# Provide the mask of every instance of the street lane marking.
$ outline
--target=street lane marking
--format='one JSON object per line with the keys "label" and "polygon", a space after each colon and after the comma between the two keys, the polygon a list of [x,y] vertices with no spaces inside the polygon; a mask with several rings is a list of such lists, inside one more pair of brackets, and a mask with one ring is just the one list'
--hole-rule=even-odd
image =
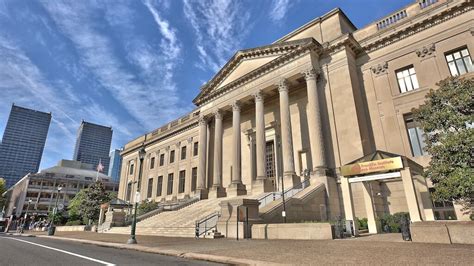
{"label": "street lane marking", "polygon": [[115,266],[115,264],[108,262],[96,259],[82,255],[67,251],[55,248],[32,242],[27,241],[20,239],[7,237],[3,237],[3,239],[9,239],[26,243],[37,246],[52,250],[64,253],[70,255],[74,256],[88,260],[96,262],[102,264],[110,266]]}

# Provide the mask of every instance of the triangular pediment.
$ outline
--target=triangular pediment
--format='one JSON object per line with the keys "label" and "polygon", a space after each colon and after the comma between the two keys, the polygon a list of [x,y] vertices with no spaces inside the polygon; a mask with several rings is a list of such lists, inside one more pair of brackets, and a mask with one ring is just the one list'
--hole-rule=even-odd
{"label": "triangular pediment", "polygon": [[280,43],[238,51],[224,66],[210,81],[201,88],[201,91],[197,97],[192,101],[196,104],[199,105],[202,99],[228,86],[249,74],[263,67],[293,51],[305,45],[317,43],[313,38],[308,38],[299,40]]}

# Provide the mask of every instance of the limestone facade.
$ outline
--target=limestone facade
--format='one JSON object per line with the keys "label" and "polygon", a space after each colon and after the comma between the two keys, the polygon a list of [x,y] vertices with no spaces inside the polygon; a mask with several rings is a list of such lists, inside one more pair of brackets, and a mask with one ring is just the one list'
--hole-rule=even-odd
{"label": "limestone facade", "polygon": [[[271,44],[237,52],[221,70],[202,88],[193,102],[197,108],[188,114],[126,144],[124,148],[119,198],[133,201],[133,194],[139,186],[142,198],[158,201],[182,199],[188,197],[231,197],[239,195],[257,196],[265,192],[280,191],[282,177],[286,188],[296,185],[303,179],[303,171],[309,169],[312,179],[325,184],[330,216],[343,215],[340,182],[340,167],[367,154],[380,150],[405,156],[423,166],[427,166],[430,159],[428,155],[418,149],[422,142],[414,142],[421,134],[410,123],[410,111],[424,102],[424,97],[430,89],[435,89],[438,81],[454,74],[447,57],[457,51],[464,59],[466,71],[458,70],[463,76],[472,77],[473,66],[468,66],[474,52],[474,16],[472,0],[439,0],[435,1],[418,1],[363,28],[357,29],[339,8],[313,20]],[[371,189],[373,194],[385,195],[383,199],[374,197],[375,210],[393,213],[408,210],[402,182],[373,182]],[[353,184],[355,215],[361,218],[365,215],[362,184]],[[143,161],[142,179],[138,183],[139,164],[138,151],[143,144],[147,153]],[[423,191],[423,200],[429,200],[429,191]]]}

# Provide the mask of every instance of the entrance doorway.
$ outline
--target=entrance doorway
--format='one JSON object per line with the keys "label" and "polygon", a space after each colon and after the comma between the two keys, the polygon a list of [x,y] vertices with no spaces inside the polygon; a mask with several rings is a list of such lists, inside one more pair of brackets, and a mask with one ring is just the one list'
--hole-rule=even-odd
{"label": "entrance doorway", "polygon": [[266,142],[265,153],[266,151],[266,177],[270,179],[274,188],[275,191],[276,187],[276,177],[275,156],[275,145],[273,140],[271,141]]}

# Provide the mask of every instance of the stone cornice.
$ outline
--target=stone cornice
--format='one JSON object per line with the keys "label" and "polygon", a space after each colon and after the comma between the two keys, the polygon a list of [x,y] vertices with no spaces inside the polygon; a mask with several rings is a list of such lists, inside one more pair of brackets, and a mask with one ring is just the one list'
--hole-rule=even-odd
{"label": "stone cornice", "polygon": [[194,128],[198,126],[199,123],[198,118],[195,118],[182,127],[173,128],[169,131],[157,137],[153,137],[152,139],[146,139],[144,142],[140,143],[128,148],[120,153],[123,157],[124,156],[131,153],[132,152],[137,151],[143,144],[145,147],[158,142],[163,141],[177,135]]}
{"label": "stone cornice", "polygon": [[[461,2],[456,5],[455,3],[448,9],[442,11],[437,14],[435,14],[424,19],[411,24],[400,30],[387,34],[387,31],[383,31],[383,33],[372,36],[366,39],[361,41],[362,48],[367,52],[371,52],[382,48],[404,39],[417,33],[430,28],[460,15],[467,12],[473,10],[473,1],[467,1],[465,2]],[[406,23],[414,21],[409,19]],[[402,28],[402,25],[398,26]],[[383,34],[386,34],[384,37]]]}
{"label": "stone cornice", "polygon": [[327,42],[323,44],[323,54],[332,54],[348,48],[356,54],[357,54],[363,51],[363,49],[357,40],[356,41],[352,34],[348,33],[334,40],[329,43]]}
{"label": "stone cornice", "polygon": [[[283,65],[303,54],[305,54],[310,51],[315,51],[319,53],[322,51],[321,46],[317,41],[312,38],[306,38],[300,40],[277,44],[270,46],[272,47],[285,44],[290,45],[290,49],[284,54],[256,69],[242,76],[236,80],[215,91],[212,90],[220,83],[217,81],[226,77],[222,72],[227,67],[229,72],[230,73],[233,69],[227,66],[227,65],[235,59],[232,59],[202,90],[198,96],[193,101],[196,105],[200,106],[250,81],[254,80]],[[235,65],[241,60],[235,60]]]}

